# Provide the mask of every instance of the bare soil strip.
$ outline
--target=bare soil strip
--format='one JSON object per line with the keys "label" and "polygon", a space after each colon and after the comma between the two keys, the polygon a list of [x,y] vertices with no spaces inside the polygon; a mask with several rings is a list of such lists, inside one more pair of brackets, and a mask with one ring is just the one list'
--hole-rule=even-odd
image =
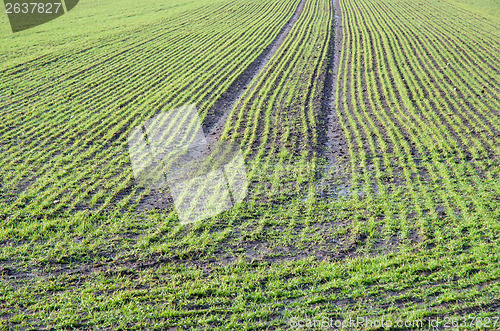
{"label": "bare soil strip", "polygon": [[[343,38],[342,27],[342,18],[339,0],[332,0],[335,13],[335,31],[330,37],[328,55],[328,60],[321,104],[321,114],[324,116],[326,128],[320,129],[320,142],[323,146],[322,153],[328,162],[322,172],[322,176],[320,184],[321,195],[330,197],[329,193],[332,179],[345,176],[342,170],[348,165],[348,145],[342,128],[338,120],[335,107],[335,98],[339,69]],[[347,182],[345,187],[335,190],[337,195],[347,195]]]}
{"label": "bare soil strip", "polygon": [[335,33],[331,35],[334,39],[330,41],[329,55],[327,71],[325,82],[324,95],[322,106],[323,110],[323,114],[327,114],[328,123],[327,132],[327,140],[326,144],[327,156],[329,163],[329,169],[338,161],[347,156],[346,143],[342,130],[338,121],[334,104],[335,100],[336,86],[343,37],[342,34],[342,21],[339,0],[331,0],[334,2],[335,14]]}
{"label": "bare soil strip", "polygon": [[204,131],[210,144],[218,140],[224,128],[227,118],[240,99],[244,92],[248,89],[250,93],[254,87],[252,83],[257,76],[261,73],[287,37],[293,26],[300,16],[303,10],[306,0],[301,0],[294,14],[278,34],[274,41],[255,59],[229,87],[221,96],[207,116],[204,121],[203,126]]}

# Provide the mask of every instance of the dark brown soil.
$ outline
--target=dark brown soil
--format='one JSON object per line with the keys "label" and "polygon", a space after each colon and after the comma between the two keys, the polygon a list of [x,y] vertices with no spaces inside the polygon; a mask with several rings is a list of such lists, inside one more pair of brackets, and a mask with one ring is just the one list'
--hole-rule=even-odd
{"label": "dark brown soil", "polygon": [[333,0],[335,9],[335,33],[331,35],[330,44],[328,54],[328,63],[327,70],[323,92],[322,109],[322,113],[326,115],[327,122],[326,135],[323,139],[325,146],[325,154],[331,167],[337,163],[345,162],[347,158],[348,152],[346,140],[342,129],[340,126],[334,105],[341,50],[343,37],[342,32],[342,18],[339,5],[339,0]]}
{"label": "dark brown soil", "polygon": [[[319,141],[321,145],[320,154],[327,160],[327,164],[322,170],[320,176],[320,194],[324,197],[335,197],[348,194],[348,180],[345,175],[349,159],[349,152],[347,142],[342,128],[338,120],[337,110],[335,107],[335,98],[340,62],[340,56],[342,49],[343,36],[342,27],[342,17],[338,0],[332,0],[335,10],[335,20],[332,27],[335,32],[331,34],[331,38],[329,41],[328,60],[321,103],[320,123],[324,125],[319,130]],[[341,187],[332,187],[335,179],[339,180],[343,178],[345,182]]]}

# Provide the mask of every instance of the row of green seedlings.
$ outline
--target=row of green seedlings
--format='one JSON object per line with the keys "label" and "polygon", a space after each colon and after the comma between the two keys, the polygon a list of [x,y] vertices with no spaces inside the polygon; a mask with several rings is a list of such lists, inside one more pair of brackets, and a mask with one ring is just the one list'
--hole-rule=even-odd
{"label": "row of green seedlings", "polygon": [[[398,152],[400,159],[399,164],[405,164],[404,159],[404,155],[400,155],[404,152],[399,148],[397,142],[406,142],[402,139],[402,133],[397,131],[400,126],[395,127],[390,118],[385,115],[385,117],[380,117],[385,114],[382,111],[378,118],[380,123],[385,123],[388,125],[392,125],[392,128],[388,129],[389,134],[393,137],[397,135],[397,139],[392,139],[396,149],[398,147]],[[374,97],[372,95],[372,91],[376,92],[378,91],[375,87],[376,85],[373,81],[375,77],[374,77],[373,73],[368,72],[366,69],[369,66],[365,66],[365,77],[369,77],[367,79],[368,82],[372,82],[372,85],[368,93],[370,97],[370,105],[373,111],[374,110],[378,109],[376,104],[380,99],[378,96]],[[405,78],[402,78],[401,75],[393,74],[390,80],[388,75],[382,75],[382,77],[386,77],[386,83],[389,88],[385,90],[391,93],[390,87],[395,78],[396,83],[399,84],[397,91],[405,92],[405,90],[403,81]],[[407,109],[402,109],[398,112],[392,111],[394,118],[398,113],[403,115],[400,116],[406,116],[404,111],[413,110],[407,96],[401,96],[397,97],[392,94],[391,95],[394,99],[392,100],[394,105],[399,106],[398,100],[406,101],[405,103]],[[362,9],[361,10],[354,15],[348,11],[348,17],[351,17],[351,22],[356,14],[361,18],[359,22],[351,23],[356,27],[360,27],[361,23],[360,22],[370,22],[374,21],[379,23],[383,21],[386,22],[385,17],[382,21],[381,17],[376,17],[372,20],[367,21],[366,17],[362,17],[361,11]],[[387,54],[388,58],[395,52],[391,49],[385,51],[378,47],[379,51],[375,51],[378,55],[379,65],[376,72],[383,73],[387,68],[383,66],[385,65],[379,66],[384,63],[381,58],[381,54]],[[411,119],[399,120],[406,125],[412,124],[412,120],[420,120],[420,124],[425,128],[426,123],[422,122],[418,114],[413,113],[413,118]],[[398,61],[391,58],[390,68],[392,72],[396,73],[398,69]],[[364,52],[368,52],[368,56],[366,56],[366,59],[372,59],[373,55],[370,48],[365,45],[372,44],[369,42],[365,43]],[[373,127],[376,134],[379,137],[380,145],[384,145],[384,141],[373,122],[369,123]],[[410,186],[414,186],[412,184],[411,171],[406,170],[406,179]],[[365,8],[364,13],[378,13],[377,8]],[[414,137],[412,140],[415,142],[419,142],[425,139],[427,137],[424,135],[420,135],[420,137]],[[369,119],[373,112],[369,112],[364,106],[364,117]],[[378,28],[374,28],[370,29],[371,33],[374,31],[389,31],[387,25],[384,29]],[[408,133],[416,132],[418,134],[419,132],[417,128],[404,130]],[[363,8],[363,6],[359,3],[354,6],[347,8],[354,11],[353,7],[358,8]],[[412,171],[416,171],[416,166],[414,163],[410,165]],[[353,87],[353,81],[359,78],[353,76],[351,79],[351,87]],[[410,151],[409,147],[406,143],[405,149],[407,154]],[[391,163],[386,159],[383,160],[387,167]],[[420,195],[417,190],[415,197],[417,200]],[[364,31],[364,35],[368,35],[367,29],[365,27]],[[389,43],[388,39],[384,39],[384,43],[385,45]],[[354,120],[350,119],[353,126],[357,123]],[[418,64],[416,62],[411,64],[415,67],[418,67]],[[420,210],[419,218],[422,219],[423,214]],[[371,145],[373,150],[376,143],[372,142]],[[374,38],[377,45],[379,44],[379,40],[376,38]],[[411,81],[411,76],[406,75],[406,80],[410,79]],[[421,147],[423,148],[426,147],[419,144],[417,148]],[[359,114],[358,120],[363,117]],[[429,204],[432,205],[432,201],[428,200]],[[442,171],[441,171],[441,175],[447,173]],[[412,163],[413,159],[409,159],[410,163]],[[357,101],[362,105],[365,103]],[[361,145],[359,138],[358,140],[359,145]],[[353,58],[356,54],[356,52],[352,52],[354,53]],[[371,150],[376,156],[375,151]],[[440,160],[436,159],[434,163]],[[369,130],[366,127],[365,125],[365,130]],[[352,95],[352,97],[356,97],[356,95]],[[449,214],[452,211],[448,210]],[[419,87],[421,85],[414,85]],[[431,171],[432,173],[432,169],[427,169]],[[378,169],[379,173],[382,171]],[[410,52],[409,48],[407,52]],[[360,87],[358,84],[358,90]],[[346,102],[345,98],[343,102]],[[376,115],[379,112],[375,112]],[[360,63],[357,64],[359,67]],[[376,16],[375,14],[372,15]],[[411,82],[415,83],[414,81]],[[359,42],[358,45],[359,48]]]}
{"label": "row of green seedlings", "polygon": [[[351,95],[354,105],[360,105],[361,113],[356,112],[356,120],[363,129],[366,137],[371,140],[369,143],[372,155],[377,155],[374,159],[377,183],[378,194],[387,200],[387,195],[390,191],[383,179],[385,170],[394,176],[394,169],[392,169],[390,150],[382,134],[386,131],[393,144],[398,164],[403,167],[403,174],[408,182],[413,185],[412,175],[418,172],[411,156],[411,150],[408,142],[403,139],[405,135],[413,135],[412,131],[403,125],[394,122],[395,114],[390,117],[386,112],[376,111],[385,105],[378,104],[383,94],[382,87],[375,81],[376,77],[369,68],[375,67],[378,73],[384,74],[384,60],[379,58],[381,54],[387,54],[381,49],[373,50],[373,44],[379,46],[379,39],[373,40],[364,25],[367,19],[359,11],[356,16],[360,20],[354,22],[355,31],[361,30],[363,36],[367,39],[363,44],[362,50],[359,38],[356,43],[356,50],[352,51],[355,67],[364,69],[358,76],[352,73],[351,82],[351,87],[354,91]],[[407,211],[394,210],[390,204],[383,204],[385,209],[382,214],[385,215],[385,232],[390,233],[398,221],[393,218],[397,212],[405,220]],[[395,81],[386,74],[385,91],[391,90],[391,84]],[[363,179],[368,186],[372,179],[370,174],[365,173]],[[369,62],[374,58],[374,53],[378,54],[378,65]],[[373,215],[368,222],[375,226],[377,215]],[[401,97],[393,95],[394,99],[392,104],[397,104]],[[374,192],[368,192],[368,200],[374,200]],[[382,146],[382,155],[378,157],[377,151],[378,146]],[[404,240],[409,235],[407,227],[402,236]],[[381,133],[374,121],[383,124]],[[366,83],[367,94],[360,93]],[[376,137],[378,141],[373,141],[371,137]],[[385,169],[381,168],[381,162],[383,162]],[[404,121],[406,125],[412,121]],[[369,134],[370,130],[376,134]],[[368,100],[369,106],[364,103]],[[353,105],[354,110],[359,109]],[[419,182],[418,176],[415,183]],[[404,143],[401,147],[398,143]],[[358,140],[361,147],[362,142]]]}
{"label": "row of green seedlings", "polygon": [[[254,91],[267,91],[264,98],[260,96],[254,100],[258,106],[253,105],[252,123],[254,127],[250,136],[249,126],[243,138],[245,146],[254,146],[257,152],[253,160],[252,176],[256,176],[263,192],[269,197],[277,197],[284,192],[284,181],[294,181],[296,176],[298,184],[304,179],[305,171],[308,167],[304,157],[296,161],[294,168],[290,167],[291,159],[295,156],[289,151],[300,150],[299,144],[307,143],[307,119],[300,111],[295,110],[291,100],[292,96],[301,96],[296,86],[301,83],[298,75],[293,75],[295,69],[301,68],[301,58],[304,54],[305,48],[300,49],[296,46],[305,43],[307,25],[312,23],[310,19],[311,12],[314,10],[313,1],[305,4],[303,12],[291,30],[287,38],[269,65],[274,70],[268,70],[258,86]],[[256,175],[261,169],[266,170],[273,169],[271,181],[272,189],[266,189],[265,184],[268,180],[263,177],[266,172]],[[295,131],[298,126],[299,130],[292,134],[292,126]],[[281,109],[287,109],[284,113],[279,113]],[[260,115],[265,109],[265,116]],[[288,52],[283,51],[288,48]]]}
{"label": "row of green seedlings", "polygon": [[[344,130],[349,147],[352,170],[351,181],[352,179],[351,196],[359,204],[361,199],[365,199],[370,211],[362,218],[353,218],[351,226],[353,235],[364,232],[368,234],[366,241],[367,248],[373,246],[379,233],[381,215],[387,215],[386,225],[382,228],[384,236],[389,237],[393,231],[391,223],[394,213],[392,205],[382,197],[375,206],[374,197],[375,193],[371,188],[375,179],[378,187],[382,184],[384,174],[381,170],[380,158],[374,157],[380,153],[386,155],[389,147],[376,124],[380,120],[372,117],[369,111],[370,105],[365,105],[371,95],[369,91],[363,94],[363,90],[369,90],[368,79],[366,72],[368,66],[365,62],[372,58],[366,54],[370,42],[364,34],[362,44],[361,42],[360,25],[361,17],[355,15],[348,3],[341,2],[341,11],[344,19],[343,46],[340,61],[335,100],[335,107],[338,111],[339,121]],[[369,159],[376,164],[374,176],[372,172],[369,176],[357,169],[367,169]],[[358,188],[359,182],[364,180],[366,184],[365,198],[361,198],[362,189]],[[385,156],[382,161],[389,172],[391,171],[388,160]],[[382,196],[387,193],[383,191],[378,193]],[[373,141],[373,137],[378,137],[377,141]]]}
{"label": "row of green seedlings", "polygon": [[[331,19],[331,15],[319,15],[318,12],[331,13],[328,1],[307,1],[301,15],[292,28],[288,36],[273,57],[266,68],[253,82],[247,93],[242,96],[241,103],[234,108],[229,118],[224,135],[239,137],[243,130],[242,142],[247,156],[252,157],[252,167],[248,176],[261,185],[255,188],[257,195],[262,193],[268,197],[279,197],[283,192],[283,182],[290,181],[299,184],[292,188],[297,194],[301,189],[301,183],[311,181],[311,176],[314,172],[314,160],[311,160],[311,147],[317,139],[315,108],[311,107],[313,97],[307,98],[307,93],[310,88],[317,92],[319,82],[314,75],[314,69],[317,64],[324,62],[329,24]],[[270,181],[271,189],[266,187]]]}
{"label": "row of green seedlings", "polygon": [[[87,151],[88,152],[83,155],[80,155],[79,159],[87,159],[90,157],[96,157],[98,158],[102,156],[107,157],[104,155],[92,155],[93,150]],[[186,95],[185,97],[184,95],[184,100],[178,100],[178,104],[180,102],[187,102],[193,96],[190,96]],[[125,124],[126,123],[131,123],[132,117],[134,116],[130,115],[129,118],[126,119],[121,121],[121,123]],[[77,182],[82,179],[82,175],[79,175],[74,182]],[[94,137],[100,135],[104,130],[100,131],[102,132],[96,131]],[[104,154],[109,154],[106,156],[110,157],[109,153],[113,155],[117,153],[110,153],[109,151],[105,151]],[[134,123],[136,124],[142,120],[142,117],[140,120],[136,120],[133,124],[129,126],[133,126]],[[110,126],[111,125],[106,125],[105,129],[109,130]],[[79,155],[74,153],[80,153],[80,151],[78,150],[73,153],[75,155]],[[123,178],[118,178],[117,180],[119,183],[120,179],[123,180]],[[194,96],[198,99],[200,98],[198,96]],[[116,114],[115,117],[118,117],[116,116],[121,114]],[[259,27],[258,25],[255,27]],[[201,84],[203,83],[199,83],[197,84]],[[87,155],[90,154],[92,154],[91,155]],[[256,17],[258,16],[257,14]],[[109,132],[108,135],[110,134]],[[101,164],[103,163],[102,161]],[[88,188],[87,191],[88,193]]]}
{"label": "row of green seedlings", "polygon": [[[450,136],[443,139],[449,138],[447,142],[452,146],[455,145],[455,150],[450,151],[446,159],[446,163],[440,162],[439,164],[442,175],[446,176],[449,172],[453,173],[452,177],[457,178],[467,178],[468,174],[474,174],[477,178],[477,174],[469,163],[464,163],[464,166],[470,170],[465,173],[457,173],[458,168],[452,158],[454,154],[459,154],[460,160],[465,160],[465,156],[462,154],[462,150],[457,148],[456,143],[452,140],[457,137]],[[435,102],[431,105],[427,103],[422,104],[418,104],[419,99],[417,97],[417,104],[419,108],[427,110],[434,109],[434,111],[429,111],[430,123],[439,123],[440,119],[435,116],[435,110],[439,108],[437,100],[431,99],[430,100]],[[440,123],[440,126],[436,126],[430,131],[435,132],[445,125],[449,128],[443,133],[453,132],[454,129],[457,134],[459,133],[468,131],[464,123],[459,126],[453,122],[449,123]],[[427,60],[423,63],[431,63],[432,58],[426,59],[426,53],[431,56],[435,54],[435,51],[428,52],[427,49],[423,49],[423,53],[420,54],[416,53],[415,56],[420,56],[420,58],[410,56],[410,59],[416,61],[410,63],[412,67],[416,67],[420,64],[422,66],[421,62],[416,62],[421,59]],[[423,75],[419,75],[421,71],[417,70],[415,71],[410,71],[410,74],[416,72],[416,76],[420,76],[420,80],[416,80],[412,77],[406,76],[406,81],[414,82],[414,86],[423,86],[421,90],[428,86],[430,82],[423,82],[427,76]],[[444,106],[449,106],[440,112],[444,113],[451,112],[452,110],[449,105]],[[483,145],[475,146],[471,148],[479,150],[483,149],[483,153],[485,153]],[[411,48],[407,48],[407,52],[410,54],[415,54],[411,51],[417,46],[415,45]],[[433,85],[443,90],[446,86],[440,85],[438,79],[438,84]],[[453,105],[453,109],[463,110],[456,105]],[[472,118],[472,114],[465,114],[464,117]],[[479,121],[473,125],[482,125],[481,121]],[[481,158],[478,154],[473,156],[477,159]],[[431,91],[427,91],[427,95],[432,95]],[[440,159],[438,155],[437,160],[434,160],[434,164]],[[403,27],[399,27],[400,31],[404,31]],[[400,44],[398,49],[404,49]],[[463,137],[464,141],[466,141],[468,137]],[[463,185],[466,183],[462,183],[461,187],[468,187]],[[465,207],[462,201],[461,207]],[[411,42],[412,38],[407,38]],[[417,41],[420,46],[422,43]],[[390,31],[389,27],[386,28]],[[430,135],[430,132],[426,133]]]}
{"label": "row of green seedlings", "polygon": [[[494,69],[496,61],[496,53],[498,53],[500,34],[498,30],[498,16],[495,21],[491,18],[487,18],[480,14],[477,14],[472,11],[462,10],[452,4],[445,2],[433,2],[428,5],[428,10],[424,11],[429,20],[439,19],[443,13],[447,19],[442,21],[440,27],[445,28],[450,31],[456,29],[467,32],[460,36],[468,39],[469,42],[456,50],[459,51],[473,51],[485,59],[481,62],[487,62],[489,67]],[[415,5],[406,2],[406,6]],[[460,19],[455,19],[460,16]]]}
{"label": "row of green seedlings", "polygon": [[[144,76],[149,73],[152,74],[156,68],[156,70],[163,70],[174,71],[175,69],[169,67],[162,68],[160,65],[160,61],[164,61],[163,57],[156,60],[156,62],[149,61],[151,64],[147,67],[135,66],[137,69],[132,76],[129,69],[128,71],[126,66],[124,69],[123,63],[124,59],[120,58],[116,61],[117,67],[123,74],[124,84],[125,86],[130,85],[129,89],[124,91],[125,94],[129,93],[132,91],[137,91],[138,86],[145,85],[144,82],[136,82],[133,86],[131,80]],[[86,100],[94,102],[96,100],[107,100],[107,94],[111,95],[115,86],[107,88],[97,93],[90,91],[81,94],[80,96]],[[165,78],[161,77],[150,82],[149,85],[146,85],[145,90],[149,90],[153,86],[158,85]],[[99,81],[93,81],[93,86],[100,86],[107,85],[105,80],[107,76]],[[184,54],[180,54],[178,58],[171,59],[175,61],[182,67],[182,63],[181,59],[187,55],[186,51]],[[116,76],[120,76],[118,72],[113,72],[114,67],[110,64],[114,61],[113,59],[107,68],[109,72]],[[59,119],[65,118],[65,113],[61,114],[60,109],[56,109],[51,112],[59,115]],[[74,124],[86,120],[83,118],[76,118],[69,123],[72,127]],[[139,58],[144,61],[143,54],[133,54],[135,58]],[[37,115],[34,120],[36,124],[41,122]],[[210,38],[206,36],[206,40],[201,40],[205,45]],[[174,44],[176,42],[180,44],[180,40],[173,40]],[[194,63],[186,63],[191,67]],[[213,48],[212,50],[207,50],[207,52],[213,52]],[[175,84],[173,83],[168,81],[165,83]],[[76,89],[78,86],[70,86]],[[127,78],[124,76],[126,75],[130,76]],[[189,84],[194,83],[191,80]],[[126,54],[126,56],[130,56],[130,54]],[[171,76],[176,77],[176,74]],[[16,135],[16,132],[11,133]],[[54,100],[55,103],[58,100]],[[38,115],[37,112],[34,113]]]}
{"label": "row of green seedlings", "polygon": [[97,96],[102,99],[102,95]]}
{"label": "row of green seedlings", "polygon": [[[7,52],[2,52],[2,63],[0,70],[12,71],[16,72],[16,68],[26,68],[27,63],[34,60],[57,58],[57,54],[68,50],[78,43],[94,47],[107,44],[121,34],[121,39],[134,37],[123,32],[125,27],[130,34],[142,31],[141,27],[154,26],[150,23],[171,22],[183,15],[188,15],[203,8],[212,11],[211,7],[217,6],[220,1],[227,4],[228,0],[218,0],[217,2],[203,5],[176,0],[164,5],[152,2],[144,3],[140,6],[132,2],[123,5],[126,10],[121,12],[117,15],[110,15],[109,9],[117,5],[110,2],[103,7],[87,6],[79,9],[79,15],[71,20],[74,26],[81,25],[81,29],[70,28],[61,33],[60,28],[67,25],[69,21],[65,19],[54,21],[43,27],[43,43],[40,39],[39,32],[35,29],[16,36]],[[4,34],[2,38],[11,38],[11,34]],[[174,27],[179,28],[179,24]]]}
{"label": "row of green seedlings", "polygon": [[[62,86],[57,84],[74,77],[76,68],[86,70],[103,63],[111,64],[111,60],[124,52],[122,44],[128,44],[131,50],[146,44],[164,35],[169,35],[190,20],[198,21],[204,18],[209,14],[216,15],[208,10],[207,6],[199,6],[191,11],[172,17],[166,17],[148,24],[142,25],[138,28],[128,29],[124,39],[123,29],[118,32],[102,37],[85,40],[85,49],[82,53],[82,43],[69,44],[63,49],[58,49],[54,52],[37,58],[26,63],[2,70],[3,75],[0,81],[0,85],[10,85],[13,78],[24,78],[17,86],[22,88],[25,84],[26,89],[21,89],[10,99],[14,101],[22,101],[28,96],[37,95],[41,89],[51,89]],[[57,72],[49,71],[44,75],[51,66],[57,67]],[[103,57],[102,53],[106,53],[107,57]],[[37,77],[44,80],[41,83]],[[0,106],[4,106],[3,101]]]}

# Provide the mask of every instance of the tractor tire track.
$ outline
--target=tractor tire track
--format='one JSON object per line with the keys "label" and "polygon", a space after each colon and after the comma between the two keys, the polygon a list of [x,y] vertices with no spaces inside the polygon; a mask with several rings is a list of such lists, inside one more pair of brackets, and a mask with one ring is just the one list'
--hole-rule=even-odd
{"label": "tractor tire track", "polygon": [[273,42],[250,64],[219,98],[204,120],[203,127],[207,137],[207,141],[211,144],[219,139],[225,126],[228,117],[234,107],[237,106],[244,92],[248,91],[252,92],[253,88],[252,83],[260,74],[268,64],[271,59],[275,54],[286,38],[303,11],[306,0],[301,0],[290,20],[286,23]]}
{"label": "tractor tire track", "polygon": [[[327,164],[322,171],[320,182],[320,192],[322,196],[330,196],[328,186],[330,186],[334,178],[345,176],[344,169],[348,166],[349,158],[349,150],[346,138],[339,120],[335,106],[335,98],[337,90],[339,75],[340,60],[343,40],[343,34],[342,15],[339,0],[332,0],[335,15],[334,26],[331,27],[335,31],[330,35],[328,55],[328,60],[321,104],[321,112],[323,119],[324,127],[320,130],[319,141],[323,147],[322,150],[322,156],[326,158]],[[347,192],[344,188],[341,192]]]}

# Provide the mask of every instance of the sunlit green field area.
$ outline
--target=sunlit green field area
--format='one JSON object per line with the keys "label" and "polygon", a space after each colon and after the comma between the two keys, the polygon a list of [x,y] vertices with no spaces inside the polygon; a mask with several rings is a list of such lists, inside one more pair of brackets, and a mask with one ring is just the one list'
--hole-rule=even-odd
{"label": "sunlit green field area", "polygon": [[[388,329],[429,329],[432,322],[457,321],[465,329],[500,330],[500,83],[499,68],[500,30],[499,1],[468,0],[342,0],[338,3],[327,0],[106,1],[86,0],[56,20],[16,34],[11,31],[6,14],[0,16],[0,327],[9,329],[293,329],[300,325],[306,329],[321,329],[304,321],[349,321],[361,318],[384,321]],[[168,192],[136,185],[127,140],[133,129],[157,115],[187,104],[196,104],[202,121],[215,117],[217,102],[277,39],[288,22],[294,23],[261,69],[253,71],[249,86],[240,86],[241,96],[227,114],[219,139],[238,142],[244,157],[249,188],[244,201],[218,215],[190,224],[181,223]],[[358,324],[350,329],[377,329],[376,325]],[[398,328],[398,320],[411,323]]]}

